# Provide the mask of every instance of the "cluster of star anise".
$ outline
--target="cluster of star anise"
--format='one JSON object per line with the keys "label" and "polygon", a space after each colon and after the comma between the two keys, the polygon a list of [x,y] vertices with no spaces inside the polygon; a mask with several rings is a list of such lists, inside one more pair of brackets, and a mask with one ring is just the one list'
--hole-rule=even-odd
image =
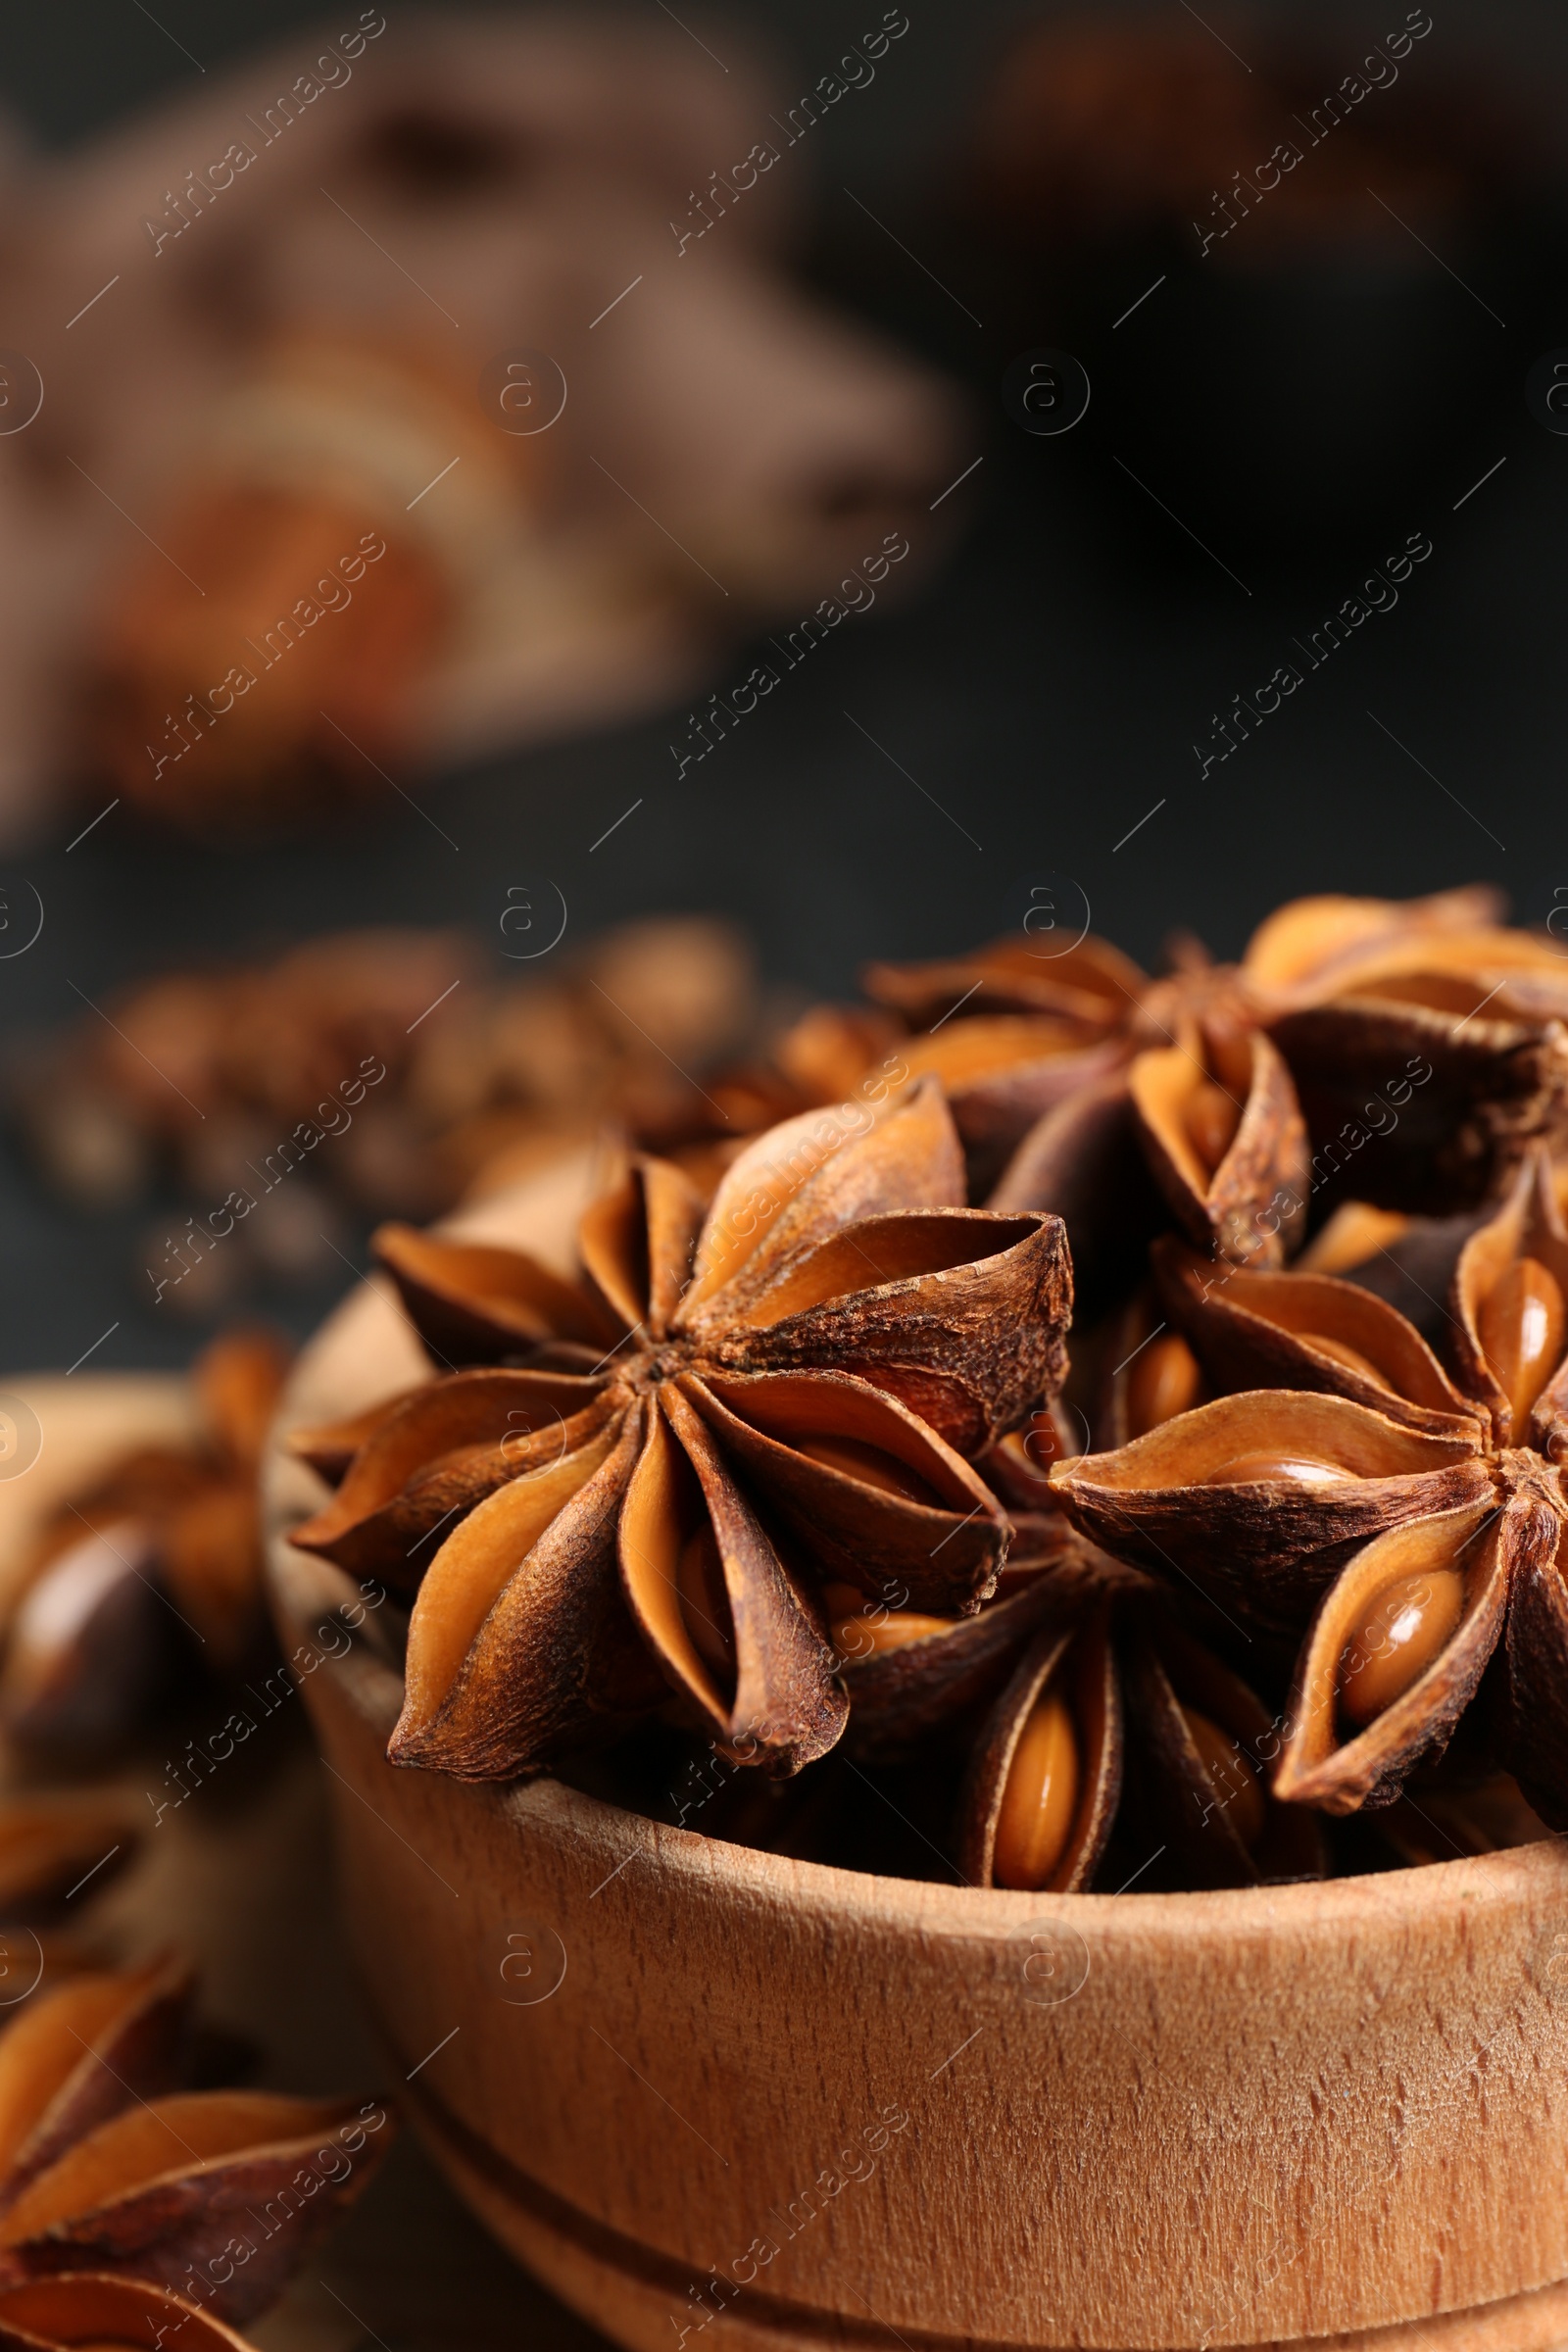
{"label": "cluster of star anise", "polygon": [[[942,964],[872,969],[870,1008],[819,1008],[762,1068],[712,1089],[742,1143],[702,1132],[662,1157],[638,1152],[583,1218],[575,1280],[522,1253],[385,1228],[379,1253],[439,1371],[369,1415],[297,1440],[336,1492],[293,1539],[409,1601],[406,1699],[392,1759],[475,1779],[566,1768],[638,1733],[704,1742],[727,1779],[695,1827],[846,1859],[845,1823],[883,1806],[937,1868],[983,1886],[1226,1886],[1439,1857],[1568,1824],[1568,1598],[1557,1554],[1568,1513],[1557,1465],[1568,1432],[1568,1255],[1550,1149],[1568,1136],[1568,963],[1551,940],[1506,928],[1484,891],[1418,902],[1301,901],[1279,911],[1232,968],[1186,947],[1157,981],[1093,938],[1058,954],[1028,935]],[[1066,1359],[1076,1261],[1082,1330]]]}

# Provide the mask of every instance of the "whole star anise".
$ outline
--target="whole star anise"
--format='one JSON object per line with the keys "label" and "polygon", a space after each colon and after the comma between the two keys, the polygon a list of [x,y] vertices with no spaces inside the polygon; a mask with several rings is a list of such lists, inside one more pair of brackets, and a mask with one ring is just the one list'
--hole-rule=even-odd
{"label": "whole star anise", "polygon": [[149,2282],[97,2272],[74,2272],[0,2287],[0,2352],[66,2352],[67,2347],[83,2347],[85,2352],[119,2352],[120,2347],[174,2345],[181,2352],[252,2352],[244,2339],[185,2299]]}
{"label": "whole star anise", "polygon": [[1267,1637],[1298,1638],[1306,1625],[1274,1789],[1279,1797],[1339,1813],[1394,1801],[1416,1763],[1442,1754],[1494,1656],[1495,1742],[1533,1807],[1553,1826],[1568,1826],[1568,1505],[1560,1466],[1568,1452],[1568,1250],[1545,1152],[1536,1152],[1502,1208],[1466,1241],[1454,1268],[1449,1308],[1449,1370],[1392,1304],[1333,1276],[1202,1269],[1171,1251],[1161,1261],[1165,1295],[1217,1386],[1246,1378],[1279,1384],[1221,1396],[1116,1449],[1056,1466],[1051,1480],[1081,1529],[1125,1560],[1183,1572],[1235,1618]]}
{"label": "whole star anise", "polygon": [[[0,2335],[29,2308],[65,2328],[82,2295],[24,2295],[26,2282],[88,2272],[184,2296],[224,2322],[243,2321],[267,2305],[332,2222],[366,2187],[394,2133],[380,2102],[308,2100],[250,2090],[185,2091],[194,1981],[180,1965],[160,1960],[137,1970],[81,1974],[36,1995],[0,2034]],[[139,2298],[127,2293],[118,2303],[134,2313]]]}
{"label": "whole star anise", "polygon": [[833,1626],[851,1702],[850,1749],[872,1762],[906,1760],[957,1736],[968,1755],[957,1799],[953,1850],[959,1875],[970,1885],[1066,1892],[1088,1888],[1109,1854],[1148,1886],[1223,1886],[1322,1874],[1323,1855],[1315,1818],[1273,1801],[1265,1778],[1281,1744],[1273,1717],[1253,1691],[1179,1625],[1155,1582],[1120,1567],[1058,1518],[1020,1515],[1004,1592],[968,1620],[944,1619],[904,1609],[854,1607]]}
{"label": "whole star anise", "polygon": [[270,1333],[242,1328],[227,1333],[205,1349],[191,1374],[198,1427],[188,1442],[140,1446],[122,1455],[59,1504],[48,1518],[10,1593],[0,1630],[0,1729],[23,1749],[76,1758],[105,1749],[141,1727],[172,1689],[199,1675],[237,1671],[265,1634],[256,1469],[287,1367],[287,1353]]}
{"label": "whole star anise", "polygon": [[450,1371],[353,1429],[306,1435],[301,1450],[325,1467],[359,1443],[338,1494],[293,1541],[416,1593],[409,1638],[406,1703],[389,1749],[393,1760],[483,1780],[539,1769],[598,1728],[624,1722],[673,1694],[710,1737],[776,1772],[792,1772],[835,1744],[847,1711],[818,1592],[828,1577],[872,1592],[897,1576],[921,1606],[971,1613],[995,1586],[1010,1534],[1003,1507],[965,1457],[991,1446],[1060,1386],[1071,1291],[1060,1220],[965,1208],[960,1146],[940,1089],[928,1081],[859,1125],[810,1112],[768,1131],[734,1159],[708,1209],[681,1170],[645,1156],[584,1214],[578,1238],[586,1284],[569,1286],[523,1254],[393,1235],[385,1255],[415,1323],[445,1357],[522,1355],[519,1366]]}
{"label": "whole star anise", "polygon": [[1059,956],[1021,938],[936,965],[871,967],[869,993],[934,1034],[902,1050],[911,1068],[935,1068],[952,1094],[977,1188],[998,1207],[1050,1206],[1067,1217],[1082,1280],[1102,1289],[1160,1221],[1174,1221],[1194,1243],[1242,1263],[1278,1264],[1302,1238],[1306,1196],[1333,1182],[1382,1205],[1438,1213],[1473,1207],[1503,1187],[1534,1139],[1559,1136],[1568,1124],[1568,962],[1552,941],[1500,926],[1496,894],[1477,888],[1406,903],[1331,898],[1295,901],[1259,927],[1239,965],[1213,966],[1194,942],[1180,946],[1172,973],[1152,981],[1093,938]]}

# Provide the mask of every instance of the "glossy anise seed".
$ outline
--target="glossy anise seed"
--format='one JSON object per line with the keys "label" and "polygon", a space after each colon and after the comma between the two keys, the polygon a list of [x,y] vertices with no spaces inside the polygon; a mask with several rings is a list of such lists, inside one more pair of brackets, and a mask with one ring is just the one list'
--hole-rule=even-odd
{"label": "glossy anise seed", "polygon": [[1342,1482],[1349,1475],[1342,1465],[1318,1457],[1258,1449],[1235,1456],[1211,1469],[1199,1483],[1206,1485],[1239,1485],[1284,1480],[1306,1486]]}
{"label": "glossy anise seed", "polygon": [[1211,1178],[1224,1160],[1241,1124],[1242,1107],[1224,1088],[1205,1078],[1194,1091],[1185,1107],[1184,1124],[1189,1141],[1205,1174]]}
{"label": "glossy anise seed", "polygon": [[1458,1569],[1439,1569],[1402,1577],[1376,1594],[1342,1654],[1338,1696],[1341,1710],[1351,1723],[1363,1727],[1371,1723],[1419,1679],[1451,1638],[1463,1611],[1464,1580]]}
{"label": "glossy anise seed", "polygon": [[920,1640],[951,1631],[960,1620],[908,1611],[901,1612],[861,1608],[834,1618],[831,1629],[833,1643],[842,1660],[852,1662],[895,1650]]}
{"label": "glossy anise seed", "polygon": [[1181,1713],[1214,1793],[1216,1805],[1225,1811],[1242,1843],[1250,1852],[1261,1838],[1266,1823],[1266,1803],[1260,1777],[1234,1738],[1195,1707],[1182,1706]]}
{"label": "glossy anise seed", "polygon": [[1203,1375],[1195,1353],[1179,1334],[1168,1333],[1152,1340],[1142,1349],[1129,1370],[1125,1404],[1128,1440],[1134,1439],[1178,1416],[1202,1400]]}
{"label": "glossy anise seed", "polygon": [[796,1450],[826,1467],[841,1472],[882,1492],[930,1507],[941,1507],[941,1499],[932,1488],[913,1471],[884,1450],[853,1438],[832,1437],[809,1437],[797,1441]]}
{"label": "glossy anise seed", "polygon": [[1509,1401],[1511,1425],[1508,1442],[1519,1444],[1534,1404],[1562,1355],[1568,1320],[1561,1287],[1549,1269],[1535,1258],[1524,1256],[1509,1264],[1479,1309],[1476,1328],[1487,1362]]}
{"label": "glossy anise seed", "polygon": [[1048,1686],[1034,1706],[1019,1737],[1003,1795],[996,1833],[992,1877],[999,1887],[1033,1891],[1046,1885],[1064,1852],[1076,1817],[1080,1772],[1077,1738],[1067,1701]]}
{"label": "glossy anise seed", "polygon": [[1304,1332],[1299,1336],[1305,1344],[1367,1380],[1384,1389],[1393,1389],[1393,1384],[1372,1360],[1348,1343],[1318,1332]]}

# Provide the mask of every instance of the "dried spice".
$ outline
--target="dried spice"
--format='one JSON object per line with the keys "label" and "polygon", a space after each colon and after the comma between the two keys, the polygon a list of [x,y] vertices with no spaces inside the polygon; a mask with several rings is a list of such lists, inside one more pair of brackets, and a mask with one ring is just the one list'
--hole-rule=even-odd
{"label": "dried spice", "polygon": [[[764,1133],[735,1158],[708,1208],[680,1169],[644,1155],[585,1212],[578,1239],[584,1274],[567,1347],[602,1323],[611,1334],[593,1370],[553,1370],[532,1362],[540,1316],[562,1328],[561,1284],[522,1256],[393,1236],[386,1258],[413,1320],[444,1354],[454,1341],[495,1368],[451,1371],[382,1409],[327,1506],[294,1532],[294,1542],[416,1595],[410,1627],[406,1701],[391,1757],[483,1780],[530,1771],[669,1697],[726,1750],[791,1773],[836,1743],[847,1712],[819,1594],[826,1578],[874,1593],[898,1577],[920,1606],[967,1615],[994,1590],[1010,1532],[1001,1504],[966,1458],[992,1447],[1060,1386],[1071,1278],[1059,1220],[965,1208],[961,1150],[941,1091],[929,1080],[855,1127],[809,1112]],[[344,1446],[342,1430],[304,1434],[300,1450],[330,1462]]]}
{"label": "dried spice", "polygon": [[189,2065],[194,1988],[190,1973],[175,1962],[159,1961],[131,1971],[84,1973],[32,1999],[0,2034],[0,2328],[32,2309],[43,2331],[70,2324],[72,2301],[64,2293],[5,2304],[4,2293],[63,2274],[95,2273],[184,2295],[221,2322],[241,2322],[267,2306],[307,2252],[367,2185],[394,2133],[390,2116],[377,2101],[307,2100],[252,2090],[181,2090]]}
{"label": "dried spice", "polygon": [[145,2352],[146,2346],[175,2345],[179,2352],[250,2352],[242,2337],[183,2298],[143,2280],[93,2272],[68,2273],[0,2288],[0,2352],[56,2352],[57,2347],[82,2346],[85,2352]]}
{"label": "dried spice", "polygon": [[[375,931],[322,935],[267,963],[164,975],[120,992],[106,1010],[19,1054],[10,1090],[32,1151],[52,1185],[82,1208],[114,1208],[143,1197],[166,1171],[201,1210],[149,1240],[147,1281],[167,1306],[209,1308],[251,1275],[313,1276],[337,1263],[320,1235],[333,1197],[354,1212],[423,1217],[449,1205],[473,1185],[500,1185],[591,1139],[607,1119],[646,1135],[689,1133],[710,1107],[685,1076],[740,1044],[754,1016],[756,978],[750,951],[729,925],[698,916],[630,923],[503,983],[488,980],[474,944],[454,933]],[[504,910],[502,943],[519,954],[548,950],[556,909],[521,895]]]}
{"label": "dried spice", "polygon": [[1321,1875],[1324,1854],[1313,1817],[1274,1802],[1267,1789],[1267,1766],[1280,1748],[1275,1719],[1253,1691],[1180,1627],[1154,1581],[1128,1573],[1056,1520],[1021,1519],[1004,1592],[966,1621],[899,1610],[854,1608],[833,1627],[851,1703],[850,1747],[870,1759],[907,1758],[956,1731],[969,1756],[957,1798],[954,1848],[958,1873],[969,1885],[1062,1892],[1090,1887],[1109,1857],[1149,1886],[1224,1886]]}
{"label": "dried spice", "polygon": [[21,1749],[78,1757],[101,1751],[135,1730],[183,1679],[233,1672],[255,1652],[265,1634],[256,1472],[287,1365],[287,1354],[270,1334],[240,1329],[212,1344],[192,1374],[202,1432],[189,1446],[146,1446],[127,1453],[52,1515],[21,1579],[0,1648],[0,1729]]}
{"label": "dried spice", "polygon": [[146,1819],[115,1795],[94,1792],[18,1798],[0,1807],[0,1925],[51,1918],[88,1876],[97,1892],[135,1855]]}
{"label": "dried spice", "polygon": [[1180,1569],[1235,1619],[1275,1638],[1305,1635],[1274,1787],[1280,1798],[1340,1813],[1394,1801],[1414,1766],[1442,1754],[1494,1657],[1495,1745],[1532,1805],[1553,1827],[1568,1824],[1568,1607],[1561,1565],[1568,1509],[1558,1471],[1568,1428],[1568,1249],[1546,1154],[1539,1151],[1520,1173],[1507,1202],[1463,1245],[1453,1274],[1447,1369],[1395,1308],[1333,1276],[1238,1272],[1217,1283],[1167,1251],[1162,1268],[1167,1294],[1204,1366],[1222,1383],[1244,1377],[1285,1384],[1223,1396],[1120,1447],[1055,1468],[1052,1480],[1079,1526],[1125,1560]]}
{"label": "dried spice", "polygon": [[[1081,1271],[1098,1290],[1102,1259],[1128,1260],[1156,1223],[1173,1221],[1194,1244],[1240,1263],[1278,1264],[1303,1238],[1308,1194],[1337,1181],[1377,1206],[1435,1214],[1470,1209],[1503,1187],[1533,1141],[1568,1132],[1568,963],[1551,941],[1500,926],[1496,894],[1478,888],[1406,903],[1329,898],[1296,901],[1261,925],[1238,966],[1213,966],[1194,943],[1179,943],[1175,970],[1157,981],[1105,960],[1116,953],[1092,939],[1054,959],[1013,941],[936,966],[873,967],[866,980],[873,997],[919,1021],[966,1007],[930,1038],[992,1206],[1048,1206],[1067,1218]],[[985,1070],[979,1108],[969,1106],[964,1031],[976,1023],[975,1054],[1003,1045],[1002,1023],[1038,1021],[1059,971],[1061,1037],[1017,1035],[1015,1057]],[[1083,1004],[1066,1013],[1083,959],[1102,983],[1098,1027]]]}

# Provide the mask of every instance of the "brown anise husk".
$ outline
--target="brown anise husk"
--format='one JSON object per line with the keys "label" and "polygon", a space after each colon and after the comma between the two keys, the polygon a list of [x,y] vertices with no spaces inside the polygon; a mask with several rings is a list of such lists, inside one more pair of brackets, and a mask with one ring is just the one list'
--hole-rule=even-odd
{"label": "brown anise husk", "polygon": [[[961,1013],[930,1040],[934,1067],[956,1088],[960,1128],[976,1132],[976,1173],[995,1171],[992,1205],[1046,1207],[1067,1216],[1086,1291],[1107,1296],[1145,1239],[1134,1145],[1158,1186],[1165,1211],[1196,1245],[1243,1264],[1279,1265],[1302,1242],[1310,1194],[1350,1184],[1375,1204],[1440,1215],[1467,1210],[1502,1189],[1533,1141],[1568,1132],[1568,963],[1550,941],[1499,926],[1495,894],[1476,889],[1404,903],[1325,898],[1292,903],[1261,926],[1238,966],[1211,966],[1197,948],[1183,950],[1172,974],[1152,982],[1129,967],[1109,980],[1103,944],[1086,939],[1075,955],[1095,959],[1094,981],[1076,989],[1020,941],[929,966],[874,967],[867,987],[912,1021],[936,1020],[968,995]],[[986,1070],[969,1074],[951,1037],[969,1019],[988,1025]],[[1052,1016],[1063,1025],[1055,1044],[1028,1045],[1026,1024]],[[1020,1023],[1016,1072],[1000,1059],[1006,1019]],[[984,1088],[976,1110],[965,1107],[971,1082]],[[1040,1114],[1034,1126],[1018,1124],[1033,1101]]]}
{"label": "brown anise husk", "polygon": [[1298,901],[1281,909],[1256,931],[1240,967],[1250,999],[1293,1070],[1315,1143],[1366,1129],[1371,1099],[1387,1093],[1400,1119],[1355,1161],[1357,1190],[1376,1205],[1442,1216],[1475,1206],[1497,1193],[1535,1142],[1559,1138],[1568,1122],[1568,963],[1554,941],[1500,925],[1501,895],[1479,887],[1407,903],[1323,898]]}
{"label": "brown anise husk", "polygon": [[0,1924],[43,1919],[53,1915],[88,1877],[97,1892],[132,1859],[140,1844],[145,1818],[118,1795],[85,1791],[18,1797],[0,1807]]}
{"label": "brown anise husk", "polygon": [[[159,1960],[134,1971],[82,1974],[36,1997],[0,2033],[0,2325],[26,2326],[26,2310],[70,2320],[69,2299],[4,2300],[31,2280],[86,2272],[177,2291],[201,2264],[213,2288],[203,2305],[223,2322],[243,2321],[270,2301],[303,2256],[367,2183],[391,2137],[390,2119],[377,2102],[301,2100],[268,2092],[179,2090],[188,2060],[193,1987],[188,1970]],[[252,2249],[221,2283],[206,2258],[221,2251],[237,2230]],[[335,2145],[354,2160],[318,2170],[317,2152]],[[276,2199],[279,2218],[271,2227],[255,2213]],[[306,2167],[314,2183],[308,2199],[294,2184]],[[240,2215],[258,2224],[259,2241]]]}
{"label": "brown anise husk", "polygon": [[[1026,1728],[1044,1700],[1061,1700],[1071,1720],[1076,1775],[1070,1810],[1045,1871],[1028,1882],[1039,1891],[1077,1891],[1092,1886],[1117,1835],[1124,1847],[1140,1833],[1153,1840],[1138,1871],[1164,1860],[1154,1884],[1212,1886],[1322,1874],[1322,1846],[1312,1817],[1274,1804],[1262,1787],[1266,1764],[1277,1748],[1276,1722],[1250,1689],[1180,1628],[1152,1581],[1127,1573],[1055,1520],[1020,1519],[1019,1548],[1026,1565],[1007,1571],[1013,1589],[968,1620],[941,1623],[902,1610],[868,1610],[835,1625],[851,1705],[850,1749],[872,1762],[906,1761],[957,1736],[970,1757],[959,1796],[956,1847],[959,1875],[972,1886],[1020,1885],[1017,1875],[999,1876],[999,1832]],[[1205,1720],[1210,1751],[1199,1749],[1190,1711]]]}
{"label": "brown anise husk", "polygon": [[84,2270],[0,2287],[0,2352],[64,2352],[65,2347],[81,2346],[84,2352],[118,2352],[118,2347],[175,2346],[178,2352],[252,2352],[243,2337],[181,2296],[143,2280]]}
{"label": "brown anise husk", "polygon": [[[395,1402],[368,1435],[335,1496],[293,1539],[346,1565],[413,1589],[405,1708],[389,1748],[393,1759],[481,1780],[532,1771],[665,1699],[729,1752],[786,1774],[827,1751],[842,1734],[847,1709],[817,1593],[827,1578],[875,1593],[896,1580],[923,1606],[968,1614],[995,1587],[1010,1534],[1002,1506],[966,1457],[987,1450],[1056,1390],[1064,1370],[1071,1275],[1059,1220],[966,1209],[959,1143],[941,1092],[928,1080],[855,1127],[808,1112],[756,1139],[734,1159],[708,1207],[678,1167],[640,1154],[584,1214],[578,1238],[585,1279],[572,1312],[608,1316],[612,1335],[596,1369],[568,1374],[514,1366],[450,1373]],[[435,1241],[415,1260],[401,1236],[387,1257],[412,1318],[492,1359],[518,1347],[515,1300],[542,1296],[528,1271]],[[304,1439],[329,1459],[340,1438]]]}
{"label": "brown anise husk", "polygon": [[133,1729],[191,1666],[178,1638],[182,1628],[209,1672],[238,1668],[263,1636],[264,1616],[256,1480],[260,1456],[287,1366],[287,1353],[270,1332],[238,1328],[212,1344],[193,1370],[202,1432],[190,1446],[142,1447],[126,1455],[58,1509],[44,1527],[13,1601],[0,1667],[0,1727],[23,1748],[86,1755],[112,1745]]}
{"label": "brown anise husk", "polygon": [[[1498,1212],[1470,1236],[1455,1264],[1449,1306],[1451,1417],[1447,1427],[1414,1425],[1444,1413],[1432,1358],[1412,1329],[1351,1286],[1326,1276],[1235,1277],[1204,1292],[1189,1265],[1164,1261],[1195,1346],[1212,1363],[1248,1364],[1251,1377],[1298,1378],[1307,1366],[1314,1388],[1259,1389],[1221,1397],[1116,1450],[1057,1467],[1052,1477],[1074,1519],[1108,1549],[1140,1563],[1173,1562],[1234,1619],[1271,1636],[1306,1629],[1275,1786],[1280,1798],[1342,1813],[1393,1802],[1415,1765],[1438,1758],[1487,1680],[1500,1757],[1547,1823],[1568,1825],[1568,1598],[1563,1572],[1568,1506],[1558,1471],[1568,1434],[1568,1251],[1545,1152],[1537,1151]],[[1382,1409],[1352,1399],[1383,1387]]]}
{"label": "brown anise husk", "polygon": [[1220,1267],[1169,1237],[1161,1237],[1151,1253],[1162,1300],[1171,1322],[1188,1338],[1217,1393],[1265,1386],[1344,1396],[1410,1428],[1441,1436],[1459,1434],[1476,1420],[1476,1407],[1452,1385],[1434,1351],[1396,1309],[1373,1293],[1343,1280],[1296,1268],[1288,1274]]}

